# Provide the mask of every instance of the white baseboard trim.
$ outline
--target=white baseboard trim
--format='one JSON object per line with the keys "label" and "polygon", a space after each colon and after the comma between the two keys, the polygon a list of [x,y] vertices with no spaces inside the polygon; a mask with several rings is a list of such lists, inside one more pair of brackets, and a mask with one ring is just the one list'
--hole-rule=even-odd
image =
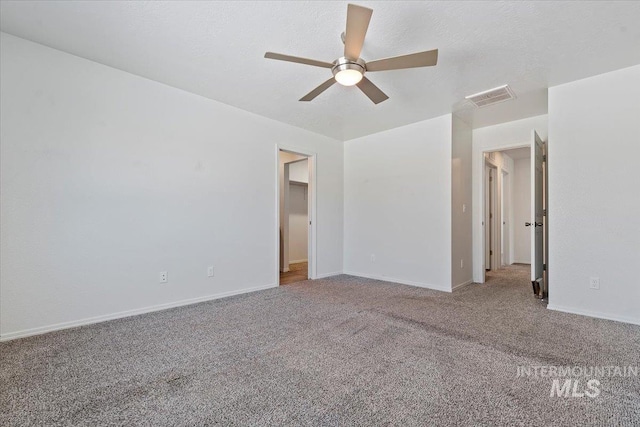
{"label": "white baseboard trim", "polygon": [[444,287],[428,284],[420,282],[411,281],[389,277],[387,277],[372,275],[357,272],[349,271],[344,271],[344,274],[354,276],[395,283],[424,288],[446,292],[451,293],[453,289]]}
{"label": "white baseboard trim", "polygon": [[567,307],[555,305],[549,303],[547,308],[551,310],[556,311],[580,315],[596,318],[615,321],[637,325],[640,325],[640,319],[635,319],[598,312],[591,311],[578,309]]}
{"label": "white baseboard trim", "polygon": [[281,273],[286,273],[290,271],[291,270],[287,267],[283,269],[282,268]]}
{"label": "white baseboard trim", "polygon": [[469,280],[465,282],[463,282],[461,283],[453,286],[452,289],[454,291],[469,285],[475,282],[472,281],[474,280]]}
{"label": "white baseboard trim", "polygon": [[258,291],[278,287],[277,283],[269,285],[224,292],[217,294],[200,297],[152,306],[88,318],[45,326],[13,332],[11,332],[0,335],[0,342],[37,335],[60,330],[73,328],[107,321],[144,314],[168,309],[183,306],[214,300],[236,295]]}
{"label": "white baseboard trim", "polygon": [[304,262],[308,262],[308,259],[302,259],[298,260],[291,260],[290,259],[289,264],[301,263]]}
{"label": "white baseboard trim", "polygon": [[325,273],[316,275],[315,279],[321,279],[335,276],[343,274],[340,270],[339,272]]}

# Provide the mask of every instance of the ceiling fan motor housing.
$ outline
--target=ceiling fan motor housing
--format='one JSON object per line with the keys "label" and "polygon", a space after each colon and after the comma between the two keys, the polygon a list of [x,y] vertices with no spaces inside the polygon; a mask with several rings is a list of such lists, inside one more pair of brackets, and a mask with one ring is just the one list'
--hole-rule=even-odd
{"label": "ceiling fan motor housing", "polygon": [[321,61],[270,52],[264,53],[266,58],[304,64],[324,68],[328,68],[332,70],[333,77],[324,82],[300,99],[300,101],[311,101],[330,87],[335,83],[345,86],[357,86],[375,105],[388,99],[387,95],[368,79],[364,75],[366,71],[372,72],[431,66],[437,65],[438,49],[371,61],[367,64],[360,56],[372,13],[372,9],[348,3],[347,10],[346,30],[341,36],[344,43],[344,56],[332,62]]}

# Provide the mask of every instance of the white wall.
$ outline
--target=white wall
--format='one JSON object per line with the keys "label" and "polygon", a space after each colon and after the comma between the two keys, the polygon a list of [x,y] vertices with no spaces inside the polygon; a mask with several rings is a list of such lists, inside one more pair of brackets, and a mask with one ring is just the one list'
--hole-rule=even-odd
{"label": "white wall", "polygon": [[309,181],[308,161],[301,161],[297,162],[289,164],[289,179],[292,181],[300,182],[304,183],[308,183]]}
{"label": "white wall", "polygon": [[[0,331],[2,339],[189,302],[276,285],[276,193],[277,171],[276,143],[318,153],[317,270],[320,276],[342,271],[343,213],[343,147],[341,142],[236,109],[208,99],[2,33],[0,54],[1,113],[1,234]],[[168,271],[169,283],[159,284],[158,272]],[[215,265],[215,278],[207,278],[207,265]]]}
{"label": "white wall", "polygon": [[513,232],[514,236],[513,241],[513,262],[531,264],[531,229],[525,226],[525,222],[531,222],[531,160],[527,158],[514,160],[514,173],[512,199],[514,223]]}
{"label": "white wall", "polygon": [[535,129],[543,140],[547,140],[548,118],[547,114],[510,122],[476,129],[473,130],[472,164],[473,192],[473,280],[480,283],[484,281],[483,261],[484,255],[484,240],[482,222],[484,204],[483,195],[483,182],[484,158],[482,153],[486,151],[497,151],[530,145],[531,130]]}
{"label": "white wall", "polygon": [[[640,180],[640,65],[550,88],[549,93],[549,243],[549,272],[550,278],[549,307],[558,310],[579,313],[640,324],[640,286],[638,267],[640,260],[640,191],[638,187]],[[600,277],[600,290],[589,289],[589,277]]]}
{"label": "white wall", "polygon": [[450,291],[451,287],[451,143],[452,121],[451,114],[345,142],[345,273]]}
{"label": "white wall", "polygon": [[[503,171],[502,175],[501,212],[502,224],[501,229],[502,233],[501,238],[501,265],[510,265],[513,261],[513,229],[513,200],[512,189],[513,185],[511,183],[513,175]],[[510,156],[504,155],[505,159]]]}
{"label": "white wall", "polygon": [[470,126],[454,115],[452,121],[452,142],[451,179],[452,193],[451,197],[452,233],[452,289],[470,283],[472,279],[472,224],[471,220],[472,188],[471,165],[472,139],[472,131]]}
{"label": "white wall", "polygon": [[308,260],[308,197],[307,186],[296,184],[290,184],[289,199],[289,263],[303,262]]}
{"label": "white wall", "polygon": [[500,201],[502,208],[499,213],[502,223],[501,230],[503,234],[500,239],[501,243],[501,265],[510,265],[513,261],[514,256],[513,251],[514,218],[513,213],[513,188],[514,166],[514,159],[505,152],[500,152],[501,162],[500,187],[501,191],[500,196]]}

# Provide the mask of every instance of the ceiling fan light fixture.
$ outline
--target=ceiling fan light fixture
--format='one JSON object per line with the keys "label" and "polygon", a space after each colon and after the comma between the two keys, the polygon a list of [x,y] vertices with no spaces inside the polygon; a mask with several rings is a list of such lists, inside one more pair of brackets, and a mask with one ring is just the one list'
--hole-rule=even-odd
{"label": "ceiling fan light fixture", "polygon": [[340,84],[344,86],[351,86],[355,85],[361,81],[364,75],[365,69],[365,63],[360,59],[355,61],[342,57],[337,60],[332,70],[335,80]]}
{"label": "ceiling fan light fixture", "polygon": [[346,69],[336,73],[335,78],[338,83],[344,86],[352,86],[358,83],[362,80],[363,76],[361,72],[357,70],[353,69]]}
{"label": "ceiling fan light fixture", "polygon": [[265,52],[265,58],[302,64],[331,69],[333,76],[298,100],[302,102],[311,101],[336,83],[345,86],[357,86],[375,105],[390,98],[363,74],[367,72],[385,71],[421,67],[429,67],[437,64],[438,54],[438,49],[380,59],[365,63],[360,56],[369,24],[372,14],[372,9],[348,3],[346,28],[341,37],[344,44],[344,56],[332,62],[328,62],[270,52]]}

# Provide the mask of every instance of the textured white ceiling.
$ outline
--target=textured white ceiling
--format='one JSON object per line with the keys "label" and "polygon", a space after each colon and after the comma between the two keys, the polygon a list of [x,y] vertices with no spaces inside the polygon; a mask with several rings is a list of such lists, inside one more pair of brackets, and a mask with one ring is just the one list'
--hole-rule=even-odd
{"label": "textured white ceiling", "polygon": [[531,149],[530,147],[526,147],[524,148],[519,148],[507,150],[502,151],[502,153],[507,155],[513,159],[513,160],[526,159],[530,159],[531,157]]}
{"label": "textured white ceiling", "polygon": [[[461,115],[476,127],[546,113],[546,87],[640,63],[640,2],[389,2],[355,1],[374,10],[362,57],[367,60],[439,48],[439,62],[437,67],[372,73],[367,76],[391,97],[376,107],[356,88],[334,86],[310,103],[296,101],[330,76],[330,70],[264,59],[265,50],[329,61],[341,56],[343,46],[339,37],[345,26],[347,2],[336,1],[256,2],[158,2],[2,1],[0,5],[0,30],[252,112],[342,140],[354,138],[462,109]],[[460,103],[464,96],[507,83],[514,89],[519,99],[473,112]]]}

